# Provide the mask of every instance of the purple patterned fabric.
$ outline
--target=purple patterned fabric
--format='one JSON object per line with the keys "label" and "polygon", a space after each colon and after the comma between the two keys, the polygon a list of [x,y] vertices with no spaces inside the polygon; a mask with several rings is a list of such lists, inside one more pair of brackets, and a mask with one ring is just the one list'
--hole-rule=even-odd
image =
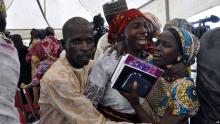
{"label": "purple patterned fabric", "polygon": [[157,78],[158,78],[162,75],[164,71],[161,69],[153,65],[149,64],[144,61],[137,58],[131,55],[128,55],[128,56],[124,63],[132,67],[137,68],[144,72],[149,74]]}

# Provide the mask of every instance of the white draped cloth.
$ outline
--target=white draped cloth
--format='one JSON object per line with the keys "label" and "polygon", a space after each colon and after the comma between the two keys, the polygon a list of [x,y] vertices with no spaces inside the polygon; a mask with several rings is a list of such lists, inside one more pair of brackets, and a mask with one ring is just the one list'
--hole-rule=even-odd
{"label": "white draped cloth", "polygon": [[0,37],[0,59],[1,57],[0,64],[0,71],[1,69],[0,77],[0,124],[18,124],[19,122],[19,118],[17,109],[15,107],[14,103],[16,90],[17,88],[17,84],[19,79],[20,69],[20,64],[19,62],[17,50],[15,48],[12,44],[6,42],[5,37],[1,32]]}

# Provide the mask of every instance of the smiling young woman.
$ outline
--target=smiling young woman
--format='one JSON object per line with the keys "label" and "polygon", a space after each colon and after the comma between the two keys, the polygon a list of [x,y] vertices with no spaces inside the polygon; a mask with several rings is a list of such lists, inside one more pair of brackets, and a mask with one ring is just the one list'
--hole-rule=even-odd
{"label": "smiling young woman", "polygon": [[[181,124],[185,122],[188,117],[195,115],[198,110],[199,104],[197,97],[193,80],[188,77],[179,78],[173,81],[169,82],[164,79],[165,75],[156,82],[142,105],[140,103],[137,99],[136,91],[137,87],[134,82],[133,91],[131,94],[123,93],[123,94],[131,104],[135,110],[139,118],[143,122],[165,124]],[[160,34],[156,43],[155,42],[153,61],[154,64],[166,70],[167,65],[173,64],[182,63],[189,66],[194,62],[195,57],[199,51],[200,45],[199,40],[193,35],[187,31],[182,29],[174,28],[170,28]]]}

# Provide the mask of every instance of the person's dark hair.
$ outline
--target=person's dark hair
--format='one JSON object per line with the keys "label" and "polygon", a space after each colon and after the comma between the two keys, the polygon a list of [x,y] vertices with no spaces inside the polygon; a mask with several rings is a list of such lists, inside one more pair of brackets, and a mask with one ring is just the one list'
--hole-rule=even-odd
{"label": "person's dark hair", "polygon": [[39,31],[37,29],[33,28],[30,32],[31,37],[36,38],[40,37],[39,36]]}
{"label": "person's dark hair", "polygon": [[0,14],[0,32],[4,32],[6,27],[6,22],[5,15],[1,13]]}
{"label": "person's dark hair", "polygon": [[95,44],[96,47],[97,45],[99,40],[108,30],[108,29],[104,27],[104,19],[105,18],[101,17],[101,14],[97,14],[99,15],[94,16],[93,21],[93,32]]}
{"label": "person's dark hair", "polygon": [[40,35],[38,35],[41,40],[42,40],[46,37],[45,32],[45,30],[44,29],[40,29],[38,30],[39,34]]}
{"label": "person's dark hair", "polygon": [[11,39],[11,35],[12,36],[11,34],[12,33],[6,30],[4,32],[5,36],[9,39]]}
{"label": "person's dark hair", "polygon": [[65,50],[65,43],[63,39],[60,39],[59,41],[63,49]]}
{"label": "person's dark hair", "polygon": [[100,14],[99,14],[93,17],[93,23],[94,27],[97,27],[104,26],[104,18],[100,16],[102,15]]}
{"label": "person's dark hair", "polygon": [[70,37],[71,33],[72,34],[71,30],[77,25],[90,25],[91,27],[91,24],[85,19],[81,17],[74,17],[70,19],[66,22],[65,23],[62,29],[63,37],[64,42],[66,43],[67,38]]}
{"label": "person's dark hair", "polygon": [[39,36],[40,34],[39,30],[38,30],[34,28],[32,28],[31,32],[30,30],[31,39],[29,45],[30,47],[31,43],[32,45],[33,39],[37,39],[41,37]]}
{"label": "person's dark hair", "polygon": [[51,27],[47,27],[45,30],[45,35],[48,36],[54,36],[54,29]]}
{"label": "person's dark hair", "polygon": [[20,48],[21,50],[23,46],[24,46],[21,35],[17,34],[15,34],[11,36],[11,40],[13,41],[15,47],[19,52]]}

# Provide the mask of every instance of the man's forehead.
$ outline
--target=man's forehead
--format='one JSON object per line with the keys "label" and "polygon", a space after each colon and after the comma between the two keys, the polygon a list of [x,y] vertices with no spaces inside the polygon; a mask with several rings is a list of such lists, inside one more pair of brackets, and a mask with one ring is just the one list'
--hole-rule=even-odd
{"label": "man's forehead", "polygon": [[92,37],[93,35],[93,31],[91,27],[87,26],[75,26],[77,27],[73,27],[69,28],[68,32],[68,36],[67,37],[72,39],[73,38],[88,37]]}
{"label": "man's forehead", "polygon": [[172,33],[166,30],[167,31],[162,32],[158,38],[159,39],[161,39],[167,41],[176,41],[176,40]]}
{"label": "man's forehead", "polygon": [[81,25],[76,25],[78,26],[70,27],[69,26],[68,34],[74,35],[75,34],[85,34],[92,33],[93,29],[92,31],[92,27],[84,25],[79,26]]}
{"label": "man's forehead", "polygon": [[92,30],[92,26],[91,25],[87,23],[88,24],[73,24],[68,26],[68,30],[70,31],[74,31],[85,30]]}

